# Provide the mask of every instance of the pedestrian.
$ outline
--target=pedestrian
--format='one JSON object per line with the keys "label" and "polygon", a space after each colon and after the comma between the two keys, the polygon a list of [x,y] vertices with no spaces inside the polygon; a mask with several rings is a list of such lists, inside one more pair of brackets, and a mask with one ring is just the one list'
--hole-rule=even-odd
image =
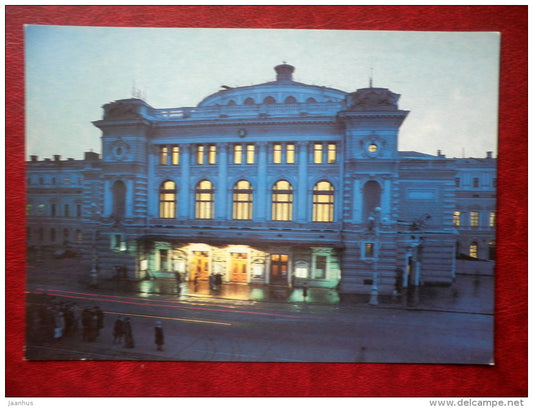
{"label": "pedestrian", "polygon": [[113,335],[113,344],[122,344],[122,342],[124,335],[124,322],[120,316],[116,319],[116,320],[114,324]]}
{"label": "pedestrian", "polygon": [[303,287],[303,295],[304,301],[305,301],[308,295],[308,291],[307,282],[304,282]]}
{"label": "pedestrian", "polygon": [[208,279],[209,283],[209,286],[211,290],[214,290],[215,286],[215,277],[213,273],[211,274],[210,274]]}
{"label": "pedestrian", "polygon": [[131,323],[129,317],[126,317],[124,321],[124,347],[127,348],[134,348],[135,346],[132,330]]}
{"label": "pedestrian", "polygon": [[215,285],[216,289],[220,289],[222,285],[222,274],[218,273],[215,275],[214,281],[215,279]]}
{"label": "pedestrian", "polygon": [[96,306],[95,305],[94,312],[96,317],[97,323],[96,337],[98,337],[100,331],[104,326],[104,314],[100,307]]}
{"label": "pedestrian", "polygon": [[161,351],[163,350],[162,346],[164,345],[164,335],[161,321],[157,321],[155,328],[155,343],[157,347],[157,351]]}
{"label": "pedestrian", "polygon": [[180,291],[181,277],[180,273],[176,271],[175,273],[176,287],[176,291],[179,295]]}

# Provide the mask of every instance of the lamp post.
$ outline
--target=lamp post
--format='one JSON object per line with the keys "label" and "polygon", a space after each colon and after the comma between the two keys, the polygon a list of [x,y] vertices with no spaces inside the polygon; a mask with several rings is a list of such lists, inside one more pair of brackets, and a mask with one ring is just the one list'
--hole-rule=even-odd
{"label": "lamp post", "polygon": [[376,207],[372,214],[369,218],[369,224],[372,225],[373,223],[373,231],[376,237],[375,242],[375,246],[373,249],[373,276],[372,283],[371,294],[369,302],[370,305],[378,305],[379,303],[378,297],[379,293],[378,288],[378,261],[379,251],[378,251],[380,242],[379,237],[380,232],[379,229],[381,222],[381,207]]}
{"label": "lamp post", "polygon": [[92,233],[92,265],[90,273],[90,278],[89,282],[90,286],[95,288],[98,287],[98,279],[97,260],[96,241],[97,229],[97,225],[96,223],[99,217],[100,213],[97,209],[94,201],[91,205],[91,216],[93,223],[94,227]]}

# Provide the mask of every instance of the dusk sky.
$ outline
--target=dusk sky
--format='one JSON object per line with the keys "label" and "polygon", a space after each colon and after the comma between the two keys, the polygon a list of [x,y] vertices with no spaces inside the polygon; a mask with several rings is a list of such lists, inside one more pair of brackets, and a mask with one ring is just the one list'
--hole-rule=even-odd
{"label": "dusk sky", "polygon": [[40,159],[58,154],[64,158],[82,159],[85,151],[101,152],[100,132],[91,122],[102,118],[102,105],[112,101],[132,97],[133,85],[146,95],[145,100],[155,108],[171,108],[196,106],[203,98],[220,90],[222,85],[237,87],[267,82],[276,79],[273,67],[285,61],[295,67],[293,80],[309,84],[330,87],[350,92],[369,86],[369,78],[372,72],[373,86],[387,88],[400,95],[399,108],[410,112],[400,131],[399,149],[434,154],[439,150],[448,157],[485,157],[487,151],[497,152],[497,123],[500,37],[497,33],[419,32],[229,29],[105,28],[31,25],[26,27],[26,155],[38,155]]}

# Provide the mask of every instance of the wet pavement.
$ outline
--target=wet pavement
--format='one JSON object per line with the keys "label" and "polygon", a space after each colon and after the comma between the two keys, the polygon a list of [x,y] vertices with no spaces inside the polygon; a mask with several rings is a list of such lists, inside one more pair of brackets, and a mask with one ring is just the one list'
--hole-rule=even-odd
{"label": "wet pavement", "polygon": [[[269,302],[295,304],[317,304],[338,305],[347,307],[368,304],[369,295],[344,295],[331,288],[308,288],[305,294],[302,287],[293,287],[230,283],[225,283],[215,290],[211,289],[207,281],[201,281],[196,284],[192,282],[182,282],[178,285],[174,278],[162,277],[139,281],[108,279],[99,279],[97,288],[89,285],[88,267],[74,259],[50,259],[36,263],[28,263],[27,289],[65,288],[113,294],[134,294],[141,297],[164,296],[177,300],[218,299],[253,302]],[[494,280],[492,276],[472,275],[459,275],[452,286],[424,286],[412,293],[395,296],[380,296],[379,304],[374,307],[445,311],[463,313],[494,314]]]}

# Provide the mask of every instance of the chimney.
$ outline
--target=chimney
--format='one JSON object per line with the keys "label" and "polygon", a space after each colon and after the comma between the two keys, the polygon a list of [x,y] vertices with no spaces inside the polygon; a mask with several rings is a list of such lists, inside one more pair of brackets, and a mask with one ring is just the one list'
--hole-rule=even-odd
{"label": "chimney", "polygon": [[59,155],[54,155],[54,161],[58,162],[59,161],[60,161],[61,156]]}
{"label": "chimney", "polygon": [[487,154],[486,158],[488,159],[492,159],[493,157],[493,153],[492,151],[488,151]]}
{"label": "chimney", "polygon": [[30,156],[31,162],[37,162],[38,160],[38,156],[36,155],[32,155]]}

